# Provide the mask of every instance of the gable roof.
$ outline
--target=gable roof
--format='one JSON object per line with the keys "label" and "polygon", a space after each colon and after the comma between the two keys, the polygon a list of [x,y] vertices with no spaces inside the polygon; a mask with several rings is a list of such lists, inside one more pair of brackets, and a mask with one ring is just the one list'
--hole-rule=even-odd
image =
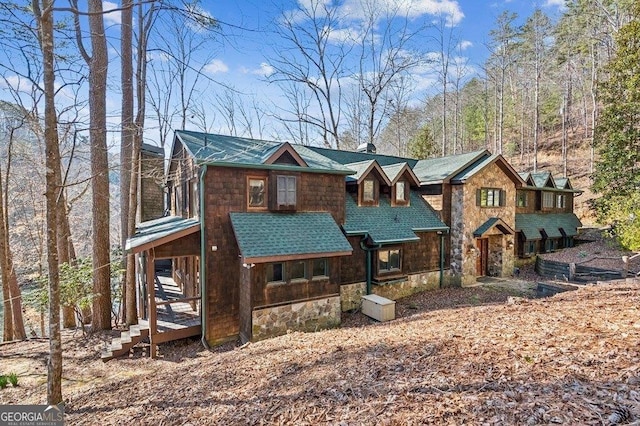
{"label": "gable roof", "polygon": [[439,231],[448,231],[448,227],[441,221],[431,207],[414,191],[410,191],[410,205],[402,207],[391,207],[389,198],[381,195],[378,206],[358,206],[352,196],[346,195],[346,216],[343,228],[347,235],[368,235],[375,244],[387,244],[403,242],[417,241],[420,239],[414,232]]}
{"label": "gable roof", "polygon": [[414,172],[422,184],[435,184],[449,181],[452,177],[461,172],[472,164],[479,160],[491,156],[487,150],[482,150],[468,153],[428,159],[419,160],[413,168]]}
{"label": "gable roof", "polygon": [[[181,130],[175,131],[174,145],[179,141],[196,161],[201,164],[235,167],[292,170],[304,170],[310,172],[335,173],[347,175],[352,173],[352,171],[326,157],[316,155],[303,147],[295,146],[285,142],[270,141]],[[299,165],[285,164],[278,164],[274,162],[286,151],[297,161]]]}
{"label": "gable roof", "polygon": [[556,178],[555,181],[557,188],[562,189],[573,189],[573,187],[569,179],[564,177],[562,178]]}
{"label": "gable roof", "polygon": [[554,181],[550,172],[545,171],[543,172],[529,173],[535,186],[539,188],[549,187],[550,188],[556,188]]}
{"label": "gable roof", "polygon": [[406,174],[409,176],[410,184],[413,184],[415,186],[420,186],[420,182],[418,178],[409,166],[405,161],[404,163],[400,163],[384,166],[382,168],[393,186],[402,176]]}
{"label": "gable roof", "polygon": [[390,186],[391,182],[383,170],[383,168],[374,160],[368,160],[355,163],[348,164],[344,165],[355,172],[355,175],[349,176],[347,177],[347,181],[354,180],[359,184],[374,170],[378,173],[386,185]]}
{"label": "gable roof", "polygon": [[507,225],[505,221],[500,218],[496,217],[491,217],[473,232],[474,237],[478,238],[483,236],[487,232],[491,229],[495,227],[504,235],[513,235],[514,231]]}
{"label": "gable roof", "polygon": [[501,154],[494,154],[487,157],[483,157],[472,163],[466,168],[450,179],[452,183],[465,183],[468,179],[488,166],[492,164],[497,164],[498,166],[512,181],[521,186],[527,184],[520,175],[509,163]]}
{"label": "gable roof", "polygon": [[329,212],[266,213],[229,213],[233,229],[243,261],[248,263],[311,258],[350,255],[353,249]]}

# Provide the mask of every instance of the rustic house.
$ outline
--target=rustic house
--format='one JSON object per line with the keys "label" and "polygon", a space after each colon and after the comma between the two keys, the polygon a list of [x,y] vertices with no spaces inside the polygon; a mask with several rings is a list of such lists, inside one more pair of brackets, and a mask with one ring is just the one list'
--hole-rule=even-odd
{"label": "rustic house", "polygon": [[517,254],[520,257],[529,257],[539,253],[551,252],[563,248],[573,246],[573,239],[578,233],[577,228],[583,225],[573,212],[574,206],[574,197],[580,195],[582,191],[574,189],[568,178],[554,178],[550,172],[539,172],[537,173],[521,173],[521,177],[527,184],[517,191],[516,208]]}
{"label": "rustic house", "polygon": [[[149,324],[152,344],[188,335],[200,335],[211,345],[240,337],[242,341],[259,340],[294,330],[314,330],[339,325],[341,312],[359,307],[363,295],[371,293],[393,299],[445,285],[468,285],[483,275],[510,276],[521,244],[534,236],[525,224],[533,220],[520,204],[523,193],[535,205],[538,191],[567,196],[548,215],[571,211],[574,191],[567,180],[544,182],[536,175],[519,175],[501,155],[492,155],[486,150],[434,159],[420,160],[376,154],[370,144],[354,152],[186,131],[176,131],[166,174],[165,217],[141,223],[135,236],[128,241],[127,248],[137,254],[140,276],[139,286],[140,314]],[[154,265],[158,259],[172,259],[172,275],[168,278],[157,275]],[[576,230],[567,226],[557,229],[571,237]],[[549,240],[553,234],[538,220]],[[178,324],[177,317],[187,318],[186,324]]]}

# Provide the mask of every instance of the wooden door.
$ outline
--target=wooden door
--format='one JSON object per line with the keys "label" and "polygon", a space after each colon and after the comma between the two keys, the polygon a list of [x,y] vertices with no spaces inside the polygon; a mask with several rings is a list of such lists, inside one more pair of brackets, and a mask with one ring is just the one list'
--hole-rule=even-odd
{"label": "wooden door", "polygon": [[477,247],[479,251],[476,262],[477,276],[486,276],[488,269],[488,238],[477,239]]}

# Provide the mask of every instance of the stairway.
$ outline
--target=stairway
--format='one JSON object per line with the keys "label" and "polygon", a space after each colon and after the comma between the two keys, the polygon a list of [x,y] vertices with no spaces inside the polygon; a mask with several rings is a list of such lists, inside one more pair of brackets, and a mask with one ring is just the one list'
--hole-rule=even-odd
{"label": "stairway", "polygon": [[113,338],[111,344],[105,347],[105,348],[101,355],[102,362],[106,362],[114,358],[125,354],[138,343],[149,336],[149,326],[147,321],[140,320],[139,324],[130,326],[130,329],[126,331],[122,331],[120,337]]}

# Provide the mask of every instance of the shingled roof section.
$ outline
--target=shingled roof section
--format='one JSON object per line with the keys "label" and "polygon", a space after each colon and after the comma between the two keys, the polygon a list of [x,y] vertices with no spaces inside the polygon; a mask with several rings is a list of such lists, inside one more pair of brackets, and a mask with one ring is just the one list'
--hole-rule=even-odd
{"label": "shingled roof section", "polygon": [[175,132],[176,139],[181,141],[193,158],[199,163],[232,167],[242,167],[280,169],[293,169],[311,172],[334,173],[347,175],[353,172],[340,164],[305,147],[298,145],[290,145],[304,161],[308,167],[279,164],[269,164],[269,159],[287,142],[270,141],[181,130]]}
{"label": "shingled roof section", "polygon": [[143,222],[137,225],[135,234],[126,241],[125,246],[125,250],[135,253],[146,250],[164,243],[172,241],[200,230],[200,221],[196,218],[191,218],[187,219],[176,216],[167,216],[161,218]]}
{"label": "shingled roof section", "polygon": [[516,230],[523,233],[526,240],[537,240],[542,239],[542,230],[547,238],[559,238],[563,236],[571,237],[577,235],[577,230],[582,224],[576,215],[572,213],[560,213],[558,214],[516,214]]}
{"label": "shingled roof section", "polygon": [[388,198],[384,196],[380,197],[379,206],[358,206],[352,196],[346,196],[346,219],[343,228],[347,235],[364,235],[368,234],[374,243],[383,244],[416,241],[420,238],[414,233],[424,231],[448,231],[448,227],[440,220],[436,214],[417,193],[411,190],[409,206],[392,207]]}
{"label": "shingled roof section", "polygon": [[301,259],[349,255],[353,252],[351,246],[330,213],[326,212],[270,213],[257,212],[255,213],[230,213],[233,230],[244,262],[268,262],[289,259]]}
{"label": "shingled roof section", "polygon": [[437,158],[419,160],[413,168],[414,172],[422,184],[432,184],[441,183],[451,178],[479,160],[490,156],[489,152],[484,150]]}

